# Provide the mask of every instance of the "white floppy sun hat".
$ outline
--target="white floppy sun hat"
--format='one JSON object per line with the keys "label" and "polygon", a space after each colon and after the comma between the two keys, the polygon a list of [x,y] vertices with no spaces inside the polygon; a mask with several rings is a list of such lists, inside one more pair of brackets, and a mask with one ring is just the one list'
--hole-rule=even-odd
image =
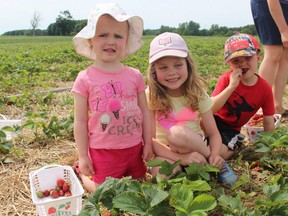
{"label": "white floppy sun hat", "polygon": [[91,11],[88,19],[87,24],[73,39],[73,43],[75,47],[77,53],[86,57],[90,59],[95,60],[96,56],[88,42],[88,40],[94,37],[98,20],[101,15],[107,14],[111,16],[116,20],[120,22],[128,21],[129,25],[129,31],[128,40],[126,46],[126,55],[129,55],[135,52],[142,47],[143,43],[142,39],[143,31],[143,21],[141,17],[128,15],[118,5],[114,3],[105,3],[101,4],[97,4],[95,8]]}

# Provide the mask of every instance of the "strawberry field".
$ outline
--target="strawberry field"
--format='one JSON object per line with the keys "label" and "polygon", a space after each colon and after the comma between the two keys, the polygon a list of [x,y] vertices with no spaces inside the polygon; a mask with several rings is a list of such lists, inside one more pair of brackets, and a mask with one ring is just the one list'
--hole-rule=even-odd
{"label": "strawberry field", "polygon": [[[0,36],[0,114],[5,115],[8,119],[21,120],[19,126],[3,128],[0,132],[0,215],[36,215],[36,208],[32,201],[29,182],[29,173],[49,164],[58,164],[72,166],[77,159],[77,151],[73,136],[73,97],[69,91],[78,72],[88,66],[92,62],[74,53],[71,37],[6,37]],[[154,178],[141,183],[125,178],[121,180],[109,179],[92,198],[86,191],[83,196],[83,210],[82,215],[215,215],[288,215],[288,138],[287,119],[283,118],[278,129],[273,133],[265,133],[254,143],[245,142],[246,147],[228,162],[240,179],[232,188],[226,188],[219,184],[215,178],[215,169],[211,167],[202,167],[192,164],[185,173],[180,173],[169,180]],[[223,63],[223,47],[226,37],[186,37],[187,44],[197,63],[198,72],[208,81],[209,86],[208,93],[212,90],[220,74],[228,69]],[[144,75],[148,64],[148,55],[149,43],[153,37],[144,36],[144,45],[138,52],[123,61],[127,65],[140,69]],[[175,164],[161,164],[163,173],[168,175]],[[7,139],[5,132],[16,134],[12,139]],[[288,92],[286,88],[285,99],[285,104],[288,108]]]}

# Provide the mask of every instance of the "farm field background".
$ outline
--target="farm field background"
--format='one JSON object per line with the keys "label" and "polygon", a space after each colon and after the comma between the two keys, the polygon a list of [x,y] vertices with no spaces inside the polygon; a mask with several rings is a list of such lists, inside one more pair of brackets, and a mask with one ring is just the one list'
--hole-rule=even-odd
{"label": "farm field background", "polygon": [[[71,37],[12,37],[0,36],[0,113],[11,119],[21,119],[25,126],[13,140],[6,144],[1,141],[0,156],[0,180],[1,184],[0,195],[0,215],[36,215],[36,208],[32,201],[29,185],[29,173],[48,164],[59,164],[72,166],[77,159],[76,148],[73,137],[73,98],[69,90],[79,71],[84,69],[91,64],[91,61],[75,53]],[[198,73],[206,79],[209,85],[208,94],[212,90],[220,74],[229,69],[223,62],[223,45],[227,38],[223,37],[189,37],[184,37],[193,56],[196,61]],[[261,187],[266,183],[271,175],[278,174],[277,169],[287,178],[287,162],[275,165],[276,168],[263,173],[254,173],[249,170],[249,164],[258,159],[255,153],[252,158],[245,160],[241,157],[233,159],[233,167],[239,176],[247,172],[250,185],[238,189],[239,194],[243,195],[242,199],[245,207],[250,207],[254,205],[252,200],[256,198],[265,196],[261,191]],[[144,36],[144,45],[138,52],[123,60],[125,64],[139,69],[145,75],[148,62],[149,46],[152,36]],[[279,149],[286,154],[286,162],[288,137],[285,146]],[[280,127],[287,129],[287,120],[283,119]],[[288,97],[286,88],[285,99],[285,104],[288,108]],[[234,191],[228,190],[227,194],[234,194]],[[287,192],[287,179],[285,188]],[[88,194],[85,192],[84,199]],[[56,92],[51,91],[56,89]]]}
{"label": "farm field background", "polygon": [[[9,95],[18,94],[28,90],[35,91],[60,87],[67,82],[72,82],[75,78],[78,72],[91,63],[91,61],[75,53],[74,50],[71,37],[28,37],[20,36],[14,37],[0,36],[0,67],[2,76],[0,82],[0,94]],[[223,63],[223,45],[226,39],[223,37],[191,37],[186,37],[187,44],[197,63],[199,73],[210,78],[216,78],[226,67]],[[148,64],[148,60],[149,44],[153,37],[151,36],[145,36],[143,40],[145,45],[136,53],[130,56],[123,61],[125,64],[138,68],[144,75]]]}

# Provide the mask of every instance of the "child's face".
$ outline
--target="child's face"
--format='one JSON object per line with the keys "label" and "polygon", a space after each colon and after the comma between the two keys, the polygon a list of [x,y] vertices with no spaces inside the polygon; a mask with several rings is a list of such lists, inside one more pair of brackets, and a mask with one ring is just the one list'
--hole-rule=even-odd
{"label": "child's face", "polygon": [[183,83],[187,80],[188,74],[186,59],[184,58],[169,56],[161,58],[154,63],[155,68],[158,82],[162,85],[166,87],[170,96],[178,97],[182,95],[183,89]]}
{"label": "child's face", "polygon": [[229,61],[227,64],[230,68],[230,69],[234,70],[241,69],[242,71],[242,75],[241,79],[248,79],[252,77],[253,77],[254,74],[257,73],[257,67],[258,55],[254,55],[252,56],[244,56],[235,58]]}
{"label": "child's face", "polygon": [[108,15],[102,15],[99,19],[97,24],[95,36],[89,42],[92,47],[92,51],[96,54],[97,58],[96,61],[111,62],[118,61],[126,55],[126,44],[128,37],[129,27],[127,22],[119,22],[114,19]]}

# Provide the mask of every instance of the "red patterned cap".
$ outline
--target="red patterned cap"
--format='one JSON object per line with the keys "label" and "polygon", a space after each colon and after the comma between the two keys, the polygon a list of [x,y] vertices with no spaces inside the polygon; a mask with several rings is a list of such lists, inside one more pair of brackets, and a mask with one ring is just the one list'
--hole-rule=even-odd
{"label": "red patterned cap", "polygon": [[247,34],[237,34],[232,36],[226,41],[224,49],[224,55],[225,63],[226,63],[232,59],[242,56],[250,56],[255,55],[259,50],[260,52],[260,46],[256,39],[251,35]]}

